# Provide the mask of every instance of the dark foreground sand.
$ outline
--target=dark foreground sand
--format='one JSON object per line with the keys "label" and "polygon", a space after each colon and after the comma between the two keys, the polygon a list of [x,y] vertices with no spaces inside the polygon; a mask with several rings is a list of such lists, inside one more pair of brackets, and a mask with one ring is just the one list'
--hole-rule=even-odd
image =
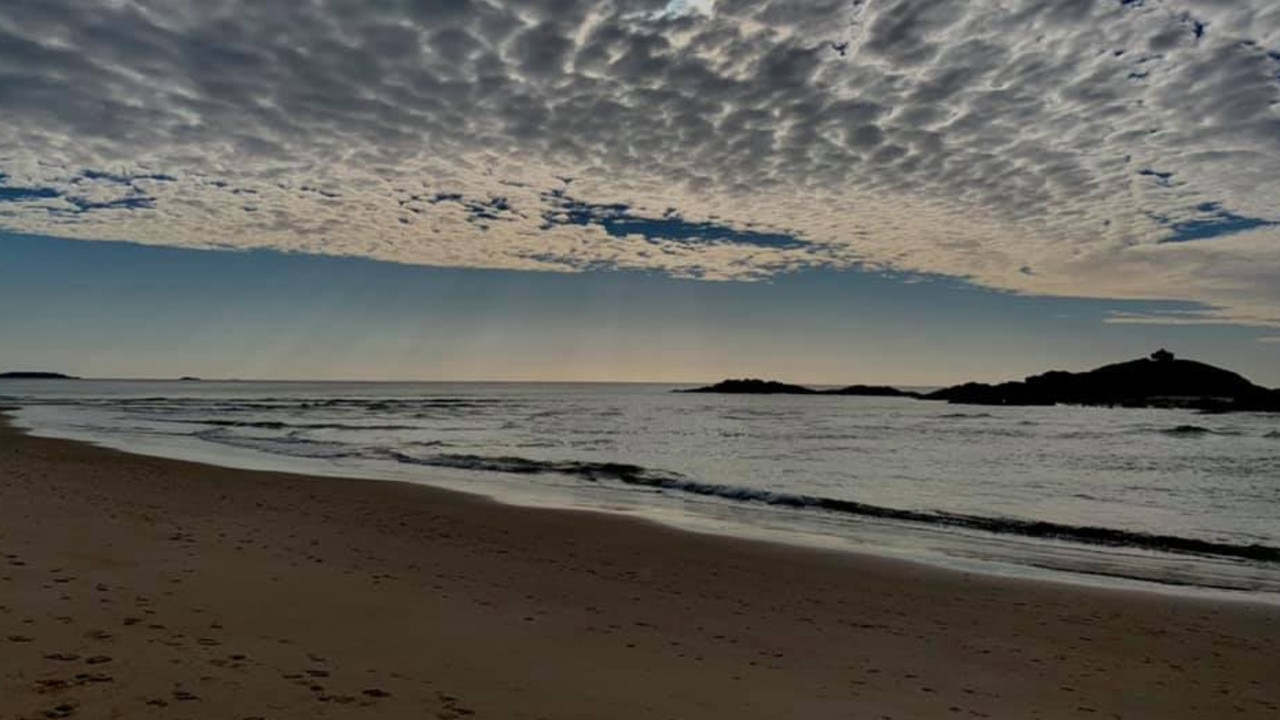
{"label": "dark foreground sand", "polygon": [[30,438],[0,427],[0,718],[796,718],[1280,718],[1280,609],[978,577],[893,562],[690,534],[609,516],[508,507],[458,494],[399,484],[237,471],[135,456],[62,441]]}

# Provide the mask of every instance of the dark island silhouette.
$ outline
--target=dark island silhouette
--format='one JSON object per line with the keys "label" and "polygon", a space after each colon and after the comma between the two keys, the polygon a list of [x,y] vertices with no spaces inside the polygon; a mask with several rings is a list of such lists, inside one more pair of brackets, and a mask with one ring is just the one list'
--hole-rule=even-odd
{"label": "dark island silhouette", "polygon": [[861,384],[832,390],[824,390],[823,394],[833,395],[856,396],[885,397],[897,397],[920,398],[920,394],[915,392],[907,391],[888,386],[859,385]]}
{"label": "dark island silhouette", "polygon": [[838,395],[896,397],[920,397],[919,394],[887,386],[852,385],[844,388],[819,390],[797,385],[768,380],[746,378],[744,379],[728,379],[711,386],[682,390],[678,392],[695,393],[748,394]]}
{"label": "dark island silhouette", "polygon": [[751,378],[742,379],[727,379],[711,386],[682,390],[677,392],[696,393],[745,394],[797,394],[801,395],[820,394],[819,391],[801,386],[774,381]]}
{"label": "dark island silhouette", "polygon": [[50,379],[69,380],[80,379],[76,377],[54,372],[39,372],[20,371],[16,372],[6,372],[0,373],[0,379]]}
{"label": "dark island silhouette", "polygon": [[1015,381],[993,384],[970,382],[925,393],[916,393],[883,386],[856,385],[834,390],[816,390],[802,386],[756,379],[728,380],[713,385],[682,391],[696,393],[837,395],[857,396],[902,397],[962,404],[1023,406],[1072,405],[1142,408],[1177,408],[1216,412],[1247,411],[1280,412],[1280,389],[1272,390],[1255,384],[1234,372],[1196,361],[1176,358],[1171,352],[1162,349],[1148,357],[1104,366],[1085,372],[1052,371]]}

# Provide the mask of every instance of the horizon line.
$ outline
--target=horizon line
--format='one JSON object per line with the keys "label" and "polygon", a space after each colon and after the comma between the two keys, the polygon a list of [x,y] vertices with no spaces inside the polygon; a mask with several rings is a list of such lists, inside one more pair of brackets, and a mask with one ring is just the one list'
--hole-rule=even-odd
{"label": "horizon line", "polygon": [[[735,379],[756,379],[750,376],[724,376],[715,381],[703,380],[602,380],[596,379],[580,380],[516,379],[374,379],[352,378],[243,378],[182,376],[174,377],[80,376],[69,375],[61,378],[38,378],[0,377],[0,381],[81,381],[201,383],[332,383],[393,384],[537,384],[652,385],[691,385]],[[843,387],[866,383],[833,382],[808,382],[802,381],[796,384],[818,387]],[[914,389],[944,387],[936,384],[909,384],[873,383],[897,388]],[[24,371],[4,371],[9,372],[28,372]]]}

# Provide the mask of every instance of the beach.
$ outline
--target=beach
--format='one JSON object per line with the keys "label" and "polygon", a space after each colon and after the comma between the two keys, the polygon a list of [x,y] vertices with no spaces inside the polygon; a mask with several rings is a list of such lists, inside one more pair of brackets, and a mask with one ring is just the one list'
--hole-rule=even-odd
{"label": "beach", "polygon": [[1132,718],[1277,717],[1280,691],[1274,681],[1280,642],[1280,606],[969,574],[887,559],[685,532],[617,515],[515,507],[472,496],[404,483],[235,470],[118,452],[63,440],[29,437],[7,426],[0,428],[0,718],[462,718]]}

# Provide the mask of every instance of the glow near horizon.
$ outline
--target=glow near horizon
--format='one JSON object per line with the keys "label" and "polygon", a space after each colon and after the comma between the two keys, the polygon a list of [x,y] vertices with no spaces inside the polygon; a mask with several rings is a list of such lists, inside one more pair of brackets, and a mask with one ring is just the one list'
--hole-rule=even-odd
{"label": "glow near horizon", "polygon": [[654,274],[605,272],[573,274],[426,268],[320,256],[214,252],[0,235],[0,370],[49,370],[96,377],[234,377],[250,379],[498,380],[707,382],[730,376],[763,376],[811,384],[941,385],[972,379],[998,381],[1052,368],[1077,370],[1149,353],[1158,346],[1240,371],[1256,381],[1280,386],[1277,345],[1255,342],[1256,332],[1241,328],[1189,326],[1125,326],[1102,323],[1110,312],[1173,312],[1177,306],[1015,297],[941,279],[893,277],[871,272],[813,272],[764,283],[712,283],[667,278]]}

